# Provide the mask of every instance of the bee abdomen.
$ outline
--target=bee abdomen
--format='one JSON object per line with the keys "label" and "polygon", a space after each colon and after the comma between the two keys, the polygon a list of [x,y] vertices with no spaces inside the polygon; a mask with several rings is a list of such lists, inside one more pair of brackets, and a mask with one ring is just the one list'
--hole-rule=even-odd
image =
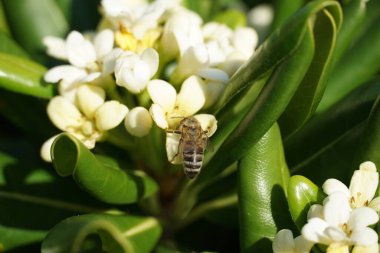
{"label": "bee abdomen", "polygon": [[188,152],[184,152],[183,155],[183,159],[184,171],[187,176],[191,179],[192,179],[199,173],[202,166],[203,158],[203,153]]}

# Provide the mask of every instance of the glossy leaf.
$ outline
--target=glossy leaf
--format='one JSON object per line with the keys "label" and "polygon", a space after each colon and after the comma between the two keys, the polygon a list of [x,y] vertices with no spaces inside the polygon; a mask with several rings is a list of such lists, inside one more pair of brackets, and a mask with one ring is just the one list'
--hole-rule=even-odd
{"label": "glossy leaf", "polygon": [[112,166],[109,162],[105,164],[100,160],[78,140],[68,134],[61,134],[55,140],[52,147],[52,157],[54,166],[58,174],[62,176],[67,176],[72,175],[77,184],[92,195],[101,200],[107,203],[120,204],[132,203],[149,196],[157,191],[157,184],[150,178],[141,171],[124,171],[117,167]]}
{"label": "glossy leaf", "polygon": [[90,234],[94,234],[99,235],[101,242],[101,247],[93,249],[86,249],[90,252],[101,249],[111,253],[141,253],[150,252],[159,238],[161,233],[161,228],[157,220],[153,218],[121,215],[99,214],[89,214],[87,215],[77,216],[69,218],[59,223],[51,230],[42,243],[42,253],[72,253],[79,252],[82,247],[90,247],[84,243]]}
{"label": "glossy leaf", "polygon": [[0,137],[0,207],[0,243],[6,251],[18,248],[22,251],[22,247],[28,247],[23,251],[30,252],[32,245],[38,245],[46,235],[49,229],[62,219],[81,213],[94,212],[98,212],[102,210],[102,204],[83,192],[79,191],[75,184],[69,180],[60,178],[54,172],[53,168],[39,159],[38,147],[30,143],[30,141],[24,137]]}
{"label": "glossy leaf", "polygon": [[240,222],[240,234],[241,252],[269,252],[271,249],[271,240],[280,228],[291,228],[291,220],[286,202],[286,189],[289,178],[289,172],[285,161],[280,132],[278,125],[275,124],[249,151],[241,160],[239,164],[238,175],[239,218]]}
{"label": "glossy leaf", "polygon": [[8,54],[0,53],[0,87],[11,91],[28,95],[44,98],[49,98],[53,96],[53,86],[50,84],[46,84],[43,80],[43,76],[46,71],[44,67],[32,61],[18,57]]}
{"label": "glossy leaf", "polygon": [[324,193],[313,183],[308,179],[302,176],[297,175],[291,177],[287,188],[288,196],[287,200],[288,200],[289,209],[293,220],[296,224],[300,230],[307,221],[307,214],[311,205],[314,204],[319,203],[321,204],[324,197]]}
{"label": "glossy leaf", "polygon": [[[217,131],[211,140],[219,150],[213,154],[206,155],[206,161],[212,156],[214,157],[199,176],[197,183],[211,177],[229,164],[243,156],[246,151],[269,129],[280,116],[288,105],[302,80],[307,72],[316,52],[314,41],[314,31],[308,23],[314,21],[319,12],[328,12],[338,27],[340,23],[340,9],[335,1],[316,1],[309,4],[298,12],[282,27],[268,38],[256,52],[252,58],[234,75],[222,96],[219,104],[220,108],[217,115],[220,124]],[[243,103],[239,101],[243,101],[251,105],[246,114],[246,107],[241,111],[236,111],[235,104]],[[259,94],[257,98],[245,95],[252,93],[254,89],[260,89],[254,94]],[[250,86],[257,84],[259,80],[267,80],[264,86]],[[228,132],[222,130],[228,124]],[[232,117],[223,117],[224,114],[233,115]],[[313,81],[320,81],[316,76]],[[333,38],[336,34],[330,34]]]}
{"label": "glossy leaf", "polygon": [[282,132],[285,137],[295,132],[310,118],[316,109],[322,97],[326,84],[326,79],[330,71],[332,53],[335,46],[335,38],[339,27],[339,22],[335,23],[333,16],[328,12],[320,12],[316,17],[313,33],[314,33],[315,55],[307,73],[306,74],[289,104],[279,120]]}
{"label": "glossy leaf", "polygon": [[362,31],[364,21],[366,14],[366,3],[361,0],[352,0],[342,4],[343,14],[344,17],[350,17],[348,18],[344,18],[341,29],[339,31],[336,44],[336,48],[334,52],[333,58],[333,62],[337,62],[346,51],[358,37]]}
{"label": "glossy leaf", "polygon": [[350,50],[349,52],[342,57],[333,70],[328,82],[325,94],[318,109],[318,112],[322,112],[336,103],[350,92],[359,86],[372,79],[377,74],[380,69],[380,63],[378,60],[380,56],[380,43],[372,43],[375,41],[380,41],[380,26],[379,28],[380,17],[377,17],[377,19],[373,20],[370,26]]}
{"label": "glossy leaf", "polygon": [[49,35],[61,37],[67,33],[68,29],[68,25],[60,9],[59,9],[55,0],[3,0],[4,8],[11,31],[16,41],[36,59],[43,60],[45,55],[45,48],[42,43],[42,38]]}
{"label": "glossy leaf", "polygon": [[299,9],[301,8],[305,1],[303,0],[283,1],[285,0],[275,0],[274,3],[274,10],[276,14],[274,15],[274,19],[272,25],[272,30],[274,30],[279,27],[284,23],[285,23],[287,19]]}

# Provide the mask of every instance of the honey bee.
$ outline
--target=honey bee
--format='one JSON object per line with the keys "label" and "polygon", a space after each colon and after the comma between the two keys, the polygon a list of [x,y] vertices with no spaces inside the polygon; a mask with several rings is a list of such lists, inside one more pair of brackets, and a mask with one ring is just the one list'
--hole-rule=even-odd
{"label": "honey bee", "polygon": [[168,133],[180,134],[180,138],[178,146],[178,151],[176,155],[172,158],[172,162],[179,154],[182,157],[183,163],[184,172],[189,179],[193,179],[200,171],[202,166],[204,156],[204,152],[208,143],[208,135],[207,137],[208,130],[204,131],[201,127],[200,122],[196,118],[192,117],[186,117],[180,121],[179,125],[178,130],[167,130],[167,134]]}

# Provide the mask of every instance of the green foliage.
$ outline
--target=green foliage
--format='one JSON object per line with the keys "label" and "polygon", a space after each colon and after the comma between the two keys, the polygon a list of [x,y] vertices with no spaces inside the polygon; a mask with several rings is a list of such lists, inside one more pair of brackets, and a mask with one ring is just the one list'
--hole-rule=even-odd
{"label": "green foliage", "polygon": [[107,203],[118,204],[124,204],[136,202],[140,199],[148,197],[157,191],[157,184],[153,180],[143,173],[138,171],[122,171],[116,162],[111,162],[108,158],[105,163],[103,159],[99,159],[78,140],[67,134],[61,134],[55,140],[52,147],[52,157],[54,166],[58,174],[62,176],[67,176],[72,175],[78,185],[97,198]]}
{"label": "green foliage", "polygon": [[[274,1],[275,15],[269,35],[259,46],[252,57],[234,74],[212,110],[218,121],[218,130],[210,139],[214,151],[206,151],[202,171],[196,179],[191,181],[183,177],[182,168],[168,164],[164,148],[164,131],[155,126],[147,137],[139,138],[126,134],[122,126],[104,135],[104,141],[91,150],[72,135],[62,133],[56,137],[51,150],[53,164],[44,163],[39,158],[39,150],[43,141],[57,133],[46,115],[46,104],[56,93],[56,87],[43,81],[47,68],[54,63],[46,55],[42,40],[47,35],[63,37],[72,29],[80,30],[95,29],[100,17],[96,10],[100,1],[80,0],[1,0],[0,6],[0,131],[0,252],[22,251],[27,252],[42,248],[42,252],[142,252],[172,253],[179,252],[270,252],[272,239],[279,229],[290,228],[296,235],[305,223],[307,211],[312,204],[321,202],[324,196],[320,187],[327,178],[336,178],[348,184],[353,171],[364,161],[371,160],[380,168],[380,77],[380,30],[379,1],[372,0],[367,3],[361,0],[341,1],[326,0],[308,1]],[[198,12],[205,20],[221,22],[234,29],[247,23],[244,6],[253,2],[233,0],[206,1],[187,0],[185,6]],[[122,92],[115,99],[133,105],[144,98],[128,96]],[[113,97],[118,91],[107,91],[107,96]],[[214,237],[231,239],[212,241]]]}
{"label": "green foliage", "polygon": [[[136,253],[146,253],[150,252],[160,236],[161,232],[161,228],[157,220],[147,217],[142,217],[122,215],[94,214],[87,214],[66,219],[55,226],[46,237],[42,245],[42,253],[50,252],[55,253],[72,253],[80,251],[82,248],[91,252],[96,252],[102,250],[109,252],[121,253],[125,252]],[[88,239],[89,236],[95,234],[101,239],[101,246],[97,245],[94,237]]]}

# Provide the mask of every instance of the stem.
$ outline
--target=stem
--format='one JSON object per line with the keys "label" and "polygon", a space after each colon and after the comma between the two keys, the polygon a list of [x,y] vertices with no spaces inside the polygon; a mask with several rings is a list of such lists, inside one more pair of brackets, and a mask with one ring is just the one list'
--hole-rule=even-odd
{"label": "stem", "polygon": [[234,205],[238,203],[238,198],[236,194],[232,194],[234,195],[224,196],[226,197],[216,199],[200,205],[194,209],[191,213],[176,226],[175,229],[180,229],[188,225],[198,219],[202,217],[209,212],[213,210],[220,209],[225,207]]}

